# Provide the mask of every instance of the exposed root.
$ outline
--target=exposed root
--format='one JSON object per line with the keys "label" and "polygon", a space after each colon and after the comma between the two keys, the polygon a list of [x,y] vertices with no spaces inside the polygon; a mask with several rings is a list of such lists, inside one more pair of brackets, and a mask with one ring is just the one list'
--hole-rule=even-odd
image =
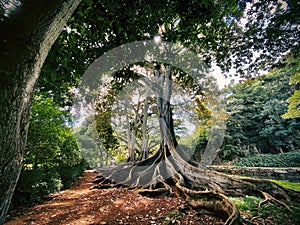
{"label": "exposed root", "polygon": [[254,224],[251,222],[257,219],[262,217],[259,216],[254,216],[256,217],[252,217],[250,221],[251,224]]}
{"label": "exposed root", "polygon": [[241,217],[241,220],[242,224],[250,225],[254,225],[256,224],[252,223],[252,219],[257,217],[253,217],[250,221],[245,219]]}
{"label": "exposed root", "polygon": [[279,200],[275,198],[269,194],[265,192],[261,191],[261,192],[265,199],[259,203],[259,207],[260,209],[262,205],[268,203],[266,202],[271,202],[278,203],[278,204],[283,206],[289,210],[291,212],[292,212],[291,208],[286,204],[282,201]]}
{"label": "exposed root", "polygon": [[170,193],[168,189],[164,188],[160,188],[156,189],[142,189],[138,190],[138,194],[143,195],[141,196],[154,197],[158,197],[170,195]]}
{"label": "exposed root", "polygon": [[192,190],[182,186],[178,183],[177,182],[176,186],[181,194],[183,196],[184,196],[186,202],[191,206],[196,209],[205,209],[213,212],[218,215],[221,215],[225,221],[224,224],[227,225],[241,224],[240,216],[239,211],[236,207],[226,196],[219,193],[217,193],[213,191],[198,191]]}
{"label": "exposed root", "polygon": [[162,145],[159,151],[151,157],[145,160],[134,163],[130,163],[119,165],[114,168],[100,169],[97,171],[104,177],[97,177],[96,183],[99,183],[100,188],[118,187],[117,185],[140,188],[139,193],[151,197],[173,194],[174,189],[183,197],[190,206],[196,209],[205,209],[223,217],[224,223],[228,225],[245,223],[246,224],[252,224],[251,221],[242,221],[238,209],[226,196],[241,197],[248,195],[257,196],[263,195],[265,199],[259,204],[259,208],[268,201],[279,203],[291,211],[290,207],[280,200],[290,201],[291,198],[295,201],[300,201],[300,193],[280,186],[268,180],[248,178],[239,178],[208,170],[203,167],[196,167],[183,160],[181,156],[177,152],[171,140],[167,140],[165,145]]}
{"label": "exposed root", "polygon": [[[156,177],[155,178],[153,184],[149,186],[151,187],[146,189],[141,189],[137,192],[140,194],[144,196],[153,197],[159,197],[168,195],[172,195],[173,193],[172,189],[163,179],[160,175]],[[159,187],[157,186],[164,186],[162,187],[156,188],[154,187]],[[156,182],[156,181],[160,181],[158,182]]]}

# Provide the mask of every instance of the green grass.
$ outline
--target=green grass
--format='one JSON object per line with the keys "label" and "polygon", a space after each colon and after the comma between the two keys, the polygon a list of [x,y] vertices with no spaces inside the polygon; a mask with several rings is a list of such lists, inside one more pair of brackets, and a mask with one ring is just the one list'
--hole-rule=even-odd
{"label": "green grass", "polygon": [[182,211],[181,210],[177,210],[179,211],[170,212],[168,218],[167,216],[163,224],[163,225],[176,224],[180,223],[179,218],[182,214]]}
{"label": "green grass", "polygon": [[250,219],[253,217],[258,216],[259,211],[258,208],[258,204],[263,200],[261,199],[256,197],[250,196],[248,197],[230,197],[230,199],[237,207],[240,211],[242,215],[244,215],[246,219]]}
{"label": "green grass", "polygon": [[270,180],[273,182],[286,188],[292,189],[297,191],[300,192],[300,183],[296,183],[284,181],[276,180]]}
{"label": "green grass", "polygon": [[230,199],[237,207],[240,211],[242,217],[249,221],[254,217],[257,217],[256,221],[260,221],[264,220],[267,224],[288,225],[295,225],[299,224],[300,212],[300,203],[296,203],[294,202],[285,204],[289,205],[292,209],[292,213],[286,208],[281,205],[272,203],[267,203],[263,205],[259,208],[259,204],[263,199],[255,197],[249,196],[244,198],[240,197],[231,197]]}

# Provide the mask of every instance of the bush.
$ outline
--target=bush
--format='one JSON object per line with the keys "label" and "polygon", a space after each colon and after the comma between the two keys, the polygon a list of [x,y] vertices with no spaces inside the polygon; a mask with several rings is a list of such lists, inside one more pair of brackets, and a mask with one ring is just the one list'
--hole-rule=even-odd
{"label": "bush", "polygon": [[251,155],[243,158],[239,158],[234,164],[235,166],[256,167],[300,167],[300,150],[296,151],[292,151],[287,153],[277,154],[265,154]]}
{"label": "bush", "polygon": [[240,156],[245,156],[244,152],[239,148],[239,147],[228,144],[227,144],[218,151],[218,154],[222,160],[228,160],[230,161]]}
{"label": "bush", "polygon": [[20,176],[13,199],[15,205],[31,204],[42,201],[46,195],[60,191],[62,187],[67,189],[88,166],[85,160],[83,160],[75,138],[70,127],[66,126],[66,122],[69,117],[68,112],[60,110],[60,107],[54,103],[52,99],[36,96],[34,100],[29,128],[24,160],[25,165]]}
{"label": "bush", "polygon": [[83,172],[85,170],[89,167],[88,162],[87,164],[86,160],[82,159],[77,165],[73,166],[65,166],[60,168],[59,171],[59,172],[64,188],[69,188],[73,183]]}
{"label": "bush", "polygon": [[62,189],[69,188],[73,183],[82,173],[85,170],[89,167],[86,161],[83,158],[79,163],[73,166],[68,167],[52,168],[42,168],[42,167],[35,169],[24,169],[21,174],[12,200],[12,205],[14,206],[31,205],[43,201],[50,193],[54,193],[58,192]]}
{"label": "bush", "polygon": [[42,201],[44,197],[52,193],[58,192],[63,186],[60,176],[55,170],[47,168],[40,168],[33,170],[23,170],[18,181],[14,195],[12,201],[13,205],[17,206],[22,205],[27,205],[36,203]]}

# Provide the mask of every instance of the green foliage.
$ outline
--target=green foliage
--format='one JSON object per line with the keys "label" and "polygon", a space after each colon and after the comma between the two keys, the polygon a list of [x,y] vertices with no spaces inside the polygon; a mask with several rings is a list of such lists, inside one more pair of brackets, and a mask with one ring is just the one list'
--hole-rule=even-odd
{"label": "green foliage", "polygon": [[82,173],[85,169],[89,168],[89,165],[85,159],[81,159],[80,161],[75,164],[77,165],[71,166],[66,166],[60,167],[58,172],[60,176],[61,181],[63,185],[63,188],[69,188],[73,183],[73,182],[77,180],[77,179]]}
{"label": "green foliage", "polygon": [[250,196],[248,197],[244,197],[246,198],[241,197],[237,197],[233,198],[233,197],[230,198],[240,211],[244,212],[245,211],[250,211],[251,209],[251,212],[252,213],[248,214],[246,219],[250,219],[253,217],[258,215],[258,205],[262,200],[261,198],[253,197],[254,196]]}
{"label": "green foliage", "polygon": [[244,13],[245,23],[241,26],[237,25],[233,27],[233,37],[228,43],[227,50],[229,51],[225,54],[231,55],[228,60],[230,61],[236,59],[233,67],[237,68],[239,75],[243,74],[247,78],[255,76],[257,71],[261,69],[268,70],[272,68],[274,63],[286,53],[296,49],[295,55],[296,53],[299,57],[299,42],[298,42],[300,33],[299,29],[295,29],[299,23],[299,16],[300,6],[297,0],[282,1],[274,0],[267,1],[240,1],[250,6],[246,8]]}
{"label": "green foliage", "polygon": [[289,84],[290,77],[295,72],[298,62],[295,60],[289,62],[286,66],[280,69],[275,69],[270,73],[266,75],[234,86],[224,90],[225,98],[227,104],[225,109],[228,113],[228,119],[226,122],[226,132],[223,146],[220,152],[228,157],[230,150],[233,154],[237,153],[237,148],[242,150],[245,154],[254,153],[277,153],[291,151],[300,147],[300,134],[299,132],[300,122],[299,118],[289,119],[284,119],[280,116],[288,109],[285,100],[293,93],[295,86]]}
{"label": "green foliage", "polygon": [[279,204],[267,203],[259,208],[259,204],[263,199],[255,197],[249,196],[247,197],[230,197],[230,199],[237,207],[241,211],[241,216],[248,220],[250,220],[255,217],[259,217],[263,219],[268,219],[270,223],[272,220],[274,224],[283,225],[281,224],[297,225],[299,221],[298,220],[300,217],[300,204],[295,202],[290,202],[286,203],[289,207],[293,208],[291,213],[287,208],[283,207]]}
{"label": "green foliage", "polygon": [[246,155],[245,154],[239,147],[228,144],[224,146],[218,151],[219,156],[224,160],[228,160],[230,161],[237,157],[241,157]]}
{"label": "green foliage", "polygon": [[[151,2],[144,0],[126,0],[122,1],[114,0],[83,0],[56,41],[46,60],[37,86],[43,93],[47,97],[51,96],[55,101],[61,105],[70,105],[70,89],[76,85],[87,68],[95,59],[112,49],[126,43],[145,40],[153,40],[154,36],[161,35],[164,41],[176,43],[180,43],[198,52],[205,56],[207,62],[210,62],[213,54],[218,54],[220,58],[224,59],[225,54],[222,50],[226,51],[227,41],[226,36],[229,36],[231,22],[225,20],[225,18],[238,18],[243,10],[244,6],[241,1],[233,0],[222,0],[216,1],[212,0],[204,1],[159,1]],[[128,72],[120,71],[113,75],[118,79],[128,80]]]}
{"label": "green foliage", "polygon": [[95,168],[104,166],[105,164],[112,163],[112,154],[114,154],[117,147],[118,147],[118,143],[116,138],[114,135],[113,130],[110,123],[110,109],[107,109],[107,111],[98,111],[98,114],[95,116],[90,116],[85,119],[81,126],[76,129],[75,135],[78,141],[79,147],[81,151],[83,156],[88,162],[91,167]]}
{"label": "green foliage", "polygon": [[58,168],[62,166],[71,166],[76,165],[77,162],[81,160],[81,155],[77,145],[76,139],[73,135],[70,127],[66,126],[69,118],[67,112],[61,111],[57,105],[50,99],[36,96],[33,104],[30,124],[28,134],[24,163],[33,165],[33,168],[41,167],[54,168]]}
{"label": "green foliage", "polygon": [[69,187],[76,179],[88,166],[85,161],[81,156],[76,140],[72,133],[70,128],[66,125],[68,122],[68,114],[60,109],[51,99],[36,96],[34,100],[27,143],[25,151],[24,166],[17,185],[16,192],[13,199],[13,203],[17,205],[22,204],[30,204],[43,200],[48,194],[59,191],[63,188]]}
{"label": "green foliage", "polygon": [[[288,111],[281,117],[288,119],[289,118],[295,118],[300,116],[300,90],[295,90],[291,97],[288,98],[287,101],[289,103],[288,107]],[[291,76],[290,80],[290,84],[295,84],[295,85],[300,83],[300,60],[299,60],[295,73]]]}
{"label": "green foliage", "polygon": [[106,108],[104,107],[98,111],[98,113],[95,117],[95,122],[96,122],[95,126],[97,131],[96,133],[100,138],[103,145],[106,150],[107,151],[111,151],[115,150],[118,146],[118,141],[114,134],[114,132],[111,123],[111,109],[110,107]]}
{"label": "green foliage", "polygon": [[116,158],[116,164],[119,164],[124,162],[128,159],[127,158],[125,154],[121,154],[123,155],[118,155],[114,158]]}
{"label": "green foliage", "polygon": [[12,201],[13,206],[29,205],[40,202],[46,199],[49,194],[53,193],[58,192],[63,189],[70,187],[77,178],[84,170],[88,168],[87,162],[83,159],[74,165],[69,167],[53,168],[40,167],[35,169],[23,169],[19,179],[17,185]]}
{"label": "green foliage", "polygon": [[171,212],[170,211],[169,216],[167,216],[163,224],[165,225],[176,224],[180,224],[180,220],[179,219],[181,215],[182,217],[182,213],[183,214],[181,210],[180,209],[177,211]]}
{"label": "green foliage", "polygon": [[13,205],[25,205],[34,203],[42,201],[48,194],[60,191],[63,186],[61,179],[58,173],[54,169],[42,168],[38,168],[34,170],[23,170],[20,176],[12,201]]}
{"label": "green foliage", "polygon": [[290,182],[279,180],[273,180],[271,181],[286,188],[292,189],[297,191],[300,192],[300,183]]}
{"label": "green foliage", "polygon": [[79,131],[75,133],[76,139],[77,137],[79,147],[83,157],[88,161],[90,167],[95,168],[99,166],[99,153],[97,150],[97,143],[95,143],[94,139],[91,138],[87,135],[83,133],[82,134],[83,130],[79,128]]}
{"label": "green foliage", "polygon": [[299,151],[294,151],[286,153],[280,154],[265,154],[249,155],[249,156],[237,159],[234,164],[235,166],[254,167],[299,167],[300,165],[300,151],[298,150]]}

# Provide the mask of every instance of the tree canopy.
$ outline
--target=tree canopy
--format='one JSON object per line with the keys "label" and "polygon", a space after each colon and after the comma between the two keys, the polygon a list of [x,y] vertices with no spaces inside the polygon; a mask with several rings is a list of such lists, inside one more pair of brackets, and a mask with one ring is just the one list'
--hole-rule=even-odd
{"label": "tree canopy", "polygon": [[[48,91],[52,91],[54,97],[60,101],[64,101],[62,98],[66,97],[70,88],[77,83],[83,73],[93,61],[107,51],[126,43],[143,40],[152,40],[156,36],[160,36],[162,40],[174,43],[180,43],[189,48],[201,53],[208,63],[213,53],[220,52],[219,46],[223,43],[219,39],[225,40],[229,35],[231,23],[224,21],[224,17],[233,17],[237,18],[244,8],[242,2],[234,0],[228,1],[193,1],[182,3],[178,1],[149,2],[145,1],[100,1],[84,0],[78,8],[74,15],[70,18],[67,26],[62,32],[49,54],[39,80],[39,85],[42,90]],[[115,77],[121,79],[128,79],[130,72],[126,69],[115,74]]]}
{"label": "tree canopy", "polygon": [[[293,1],[272,1],[264,2],[238,1],[234,0],[228,1],[191,1],[183,3],[176,1],[153,2],[133,1],[101,1],[83,0],[75,13],[69,20],[68,24],[62,32],[49,54],[41,74],[38,86],[47,94],[50,90],[56,101],[70,105],[69,90],[77,84],[87,67],[97,58],[111,49],[130,42],[144,40],[153,40],[155,36],[160,36],[162,40],[181,44],[201,55],[202,59],[210,65],[213,61],[225,71],[230,71],[228,75],[238,75],[242,77],[255,76],[257,71],[268,70],[287,52],[292,51],[297,55],[299,45],[298,41],[299,31],[297,27],[299,23],[299,16],[297,12],[298,5]],[[115,73],[115,77],[124,79],[129,76],[129,70]],[[235,68],[239,72],[232,72],[231,68]]]}

